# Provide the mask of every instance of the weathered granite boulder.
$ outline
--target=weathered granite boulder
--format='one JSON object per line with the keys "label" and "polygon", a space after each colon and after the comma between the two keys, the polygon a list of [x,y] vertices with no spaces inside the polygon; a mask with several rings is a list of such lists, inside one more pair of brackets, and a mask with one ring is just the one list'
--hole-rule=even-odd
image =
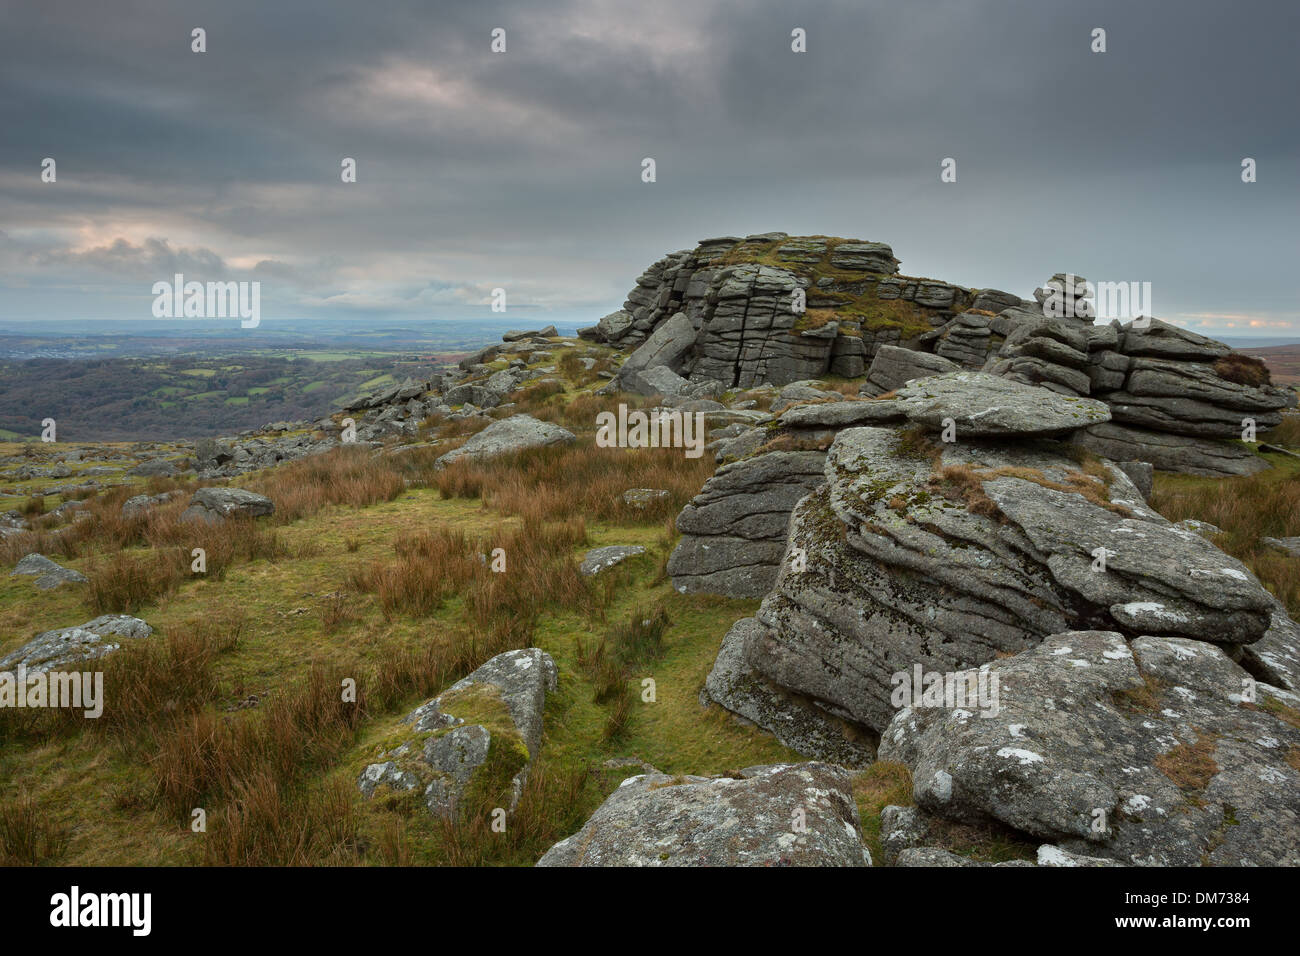
{"label": "weathered granite boulder", "polygon": [[239,488],[217,487],[205,487],[195,492],[188,506],[181,516],[181,520],[187,521],[202,520],[214,525],[228,519],[252,518],[274,514],[275,505],[268,497]]}
{"label": "weathered granite boulder", "polygon": [[836,245],[830,254],[830,262],[832,266],[842,269],[887,275],[897,272],[899,261],[893,254],[891,247],[883,243],[875,242],[847,241]]}
{"label": "weathered granite boulder", "polygon": [[662,489],[637,488],[624,491],[621,497],[625,504],[638,510],[644,510],[671,497],[669,491]]}
{"label": "weathered granite boulder", "polygon": [[934,354],[954,362],[963,368],[977,370],[985,365],[992,343],[992,334],[988,326],[988,320],[979,316],[970,316],[965,314],[950,322],[935,343]]}
{"label": "weathered granite boulder", "polygon": [[79,667],[85,662],[103,657],[120,648],[122,639],[134,640],[148,637],[154,629],[142,620],[122,614],[110,614],[98,617],[82,625],[43,632],[13,651],[0,658],[0,672],[12,671],[21,665],[31,674]]}
{"label": "weathered granite boulder", "polygon": [[[672,253],[655,262],[638,278],[622,309],[579,334],[623,348],[639,346],[679,314],[685,317],[697,334],[681,363],[663,362],[687,378],[716,380],[733,389],[765,383],[779,384],[829,373],[857,378],[882,344],[893,345],[944,324],[974,302],[972,291],[944,282],[896,275],[899,262],[885,243],[819,237],[791,237],[772,233],[742,238],[729,236],[701,240],[694,249]],[[954,350],[963,339],[972,348],[988,335],[986,329],[976,330],[973,314],[943,347]],[[1020,303],[1020,298],[991,290],[981,305]]]}
{"label": "weathered granite boulder", "polygon": [[[919,666],[944,673],[963,670],[1036,645],[1044,635],[1084,625],[1133,634],[1157,634],[1239,644],[1257,642],[1270,627],[1275,601],[1244,566],[1195,534],[1176,527],[1148,508],[1120,468],[1106,465],[1107,482],[1085,475],[1059,444],[960,442],[914,458],[894,429],[854,428],[839,432],[825,462],[826,486],[802,499],[791,514],[787,547],[775,584],[755,617],[760,626],[745,636],[745,663],[755,674],[854,724],[879,732],[893,717],[891,676]],[[1102,554],[1104,571],[1094,570]]]}
{"label": "weathered granite boulder", "polygon": [[1269,628],[1261,639],[1241,648],[1241,663],[1264,682],[1296,694],[1300,694],[1300,625],[1290,619],[1283,604],[1275,599],[1271,611]]}
{"label": "weathered granite boulder", "polygon": [[123,518],[132,518],[145,514],[158,506],[183,494],[179,491],[171,491],[153,495],[136,495],[129,498],[122,505],[121,514]]}
{"label": "weathered granite boulder", "polygon": [[403,719],[397,730],[377,748],[376,760],[366,765],[358,779],[358,788],[365,797],[421,790],[421,801],[431,814],[452,816],[471,787],[477,782],[489,787],[506,780],[503,790],[482,794],[488,801],[497,800],[508,813],[515,809],[530,766],[541,746],[543,713],[546,695],[557,688],[557,670],[552,657],[536,647],[499,654]]}
{"label": "weathered granite boulder", "polygon": [[468,439],[465,444],[439,457],[435,463],[435,468],[442,468],[455,461],[463,459],[483,459],[530,448],[574,443],[576,436],[563,427],[536,419],[526,414],[518,414],[508,418],[497,421]]}
{"label": "weathered granite boulder", "polygon": [[1152,317],[1144,323],[1130,323],[1125,327],[1123,349],[1125,355],[1194,362],[1212,362],[1231,353],[1231,347],[1225,344]]}
{"label": "weathered granite boulder", "polygon": [[1153,490],[1154,480],[1154,468],[1150,463],[1139,461],[1116,461],[1115,466],[1122,470],[1145,500],[1149,500]]}
{"label": "weathered granite boulder", "polygon": [[1024,301],[1019,296],[995,289],[976,290],[971,306],[971,311],[983,311],[998,313],[1009,308],[1023,305]]}
{"label": "weathered granite boulder", "polygon": [[828,370],[839,326],[835,324],[801,329],[805,317],[793,309],[793,296],[801,286],[800,278],[791,271],[759,265],[742,265],[719,270],[712,276],[706,300],[711,305],[701,317],[700,335],[691,377],[698,375],[723,382],[730,388],[747,388],[764,383],[782,384],[822,375]]}
{"label": "weathered granite boulder", "polygon": [[1269,464],[1245,446],[1231,442],[1177,435],[1167,432],[1132,427],[1111,421],[1078,431],[1071,438],[1072,443],[1105,458],[1116,461],[1134,460],[1147,462],[1157,469],[1188,474],[1214,476],[1240,476],[1254,474],[1267,469]]}
{"label": "weathered granite boulder", "polygon": [[777,421],[781,427],[789,429],[838,429],[861,425],[901,422],[905,416],[899,404],[892,400],[874,401],[844,401],[793,405],[782,412]]}
{"label": "weathered granite boulder", "polygon": [[823,453],[815,451],[773,451],[723,465],[678,516],[676,526],[683,536],[666,565],[674,587],[681,593],[714,593],[740,597],[760,597],[772,585],[783,550],[789,513],[795,502],[822,481]]}
{"label": "weathered granite boulder", "polygon": [[935,355],[890,345],[881,345],[877,350],[867,373],[867,378],[859,391],[866,396],[877,396],[895,391],[909,381],[948,372],[958,371],[961,367],[951,360]]}
{"label": "weathered granite boulder", "polygon": [[[881,758],[900,760],[912,769],[915,802],[927,811],[958,820],[992,820],[1060,846],[1065,851],[1141,865],[1300,865],[1300,771],[1286,758],[1300,744],[1295,695],[1258,683],[1214,644],[1177,638],[1143,636],[1128,642],[1118,632],[1076,631],[1050,636],[1039,645],[987,666],[999,682],[1000,710],[994,719],[942,707],[904,707],[882,735]],[[1242,698],[1256,692],[1255,704]]]}
{"label": "weathered granite boulder", "polygon": [[752,636],[762,638],[762,626],[753,618],[742,618],[727,632],[701,695],[701,704],[717,703],[732,713],[754,724],[767,729],[785,745],[802,753],[813,754],[845,766],[862,766],[874,761],[875,752],[871,740],[857,728],[836,715],[791,695],[753,671],[746,661],[746,640]]}
{"label": "weathered granite boulder", "polygon": [[696,331],[685,314],[679,312],[657,327],[645,342],[629,355],[620,370],[619,379],[624,380],[634,372],[639,372],[659,366],[664,366],[675,372],[682,367],[686,356],[696,339]]}
{"label": "weathered granite boulder", "polygon": [[595,337],[601,340],[613,343],[618,341],[632,330],[634,320],[632,315],[626,310],[620,309],[601,318],[598,322],[595,330],[597,334]]}
{"label": "weathered granite boulder", "polygon": [[20,560],[11,575],[32,575],[37,577],[35,583],[38,589],[49,590],[56,588],[66,583],[87,583],[87,578],[79,572],[63,567],[42,554],[32,552]]}
{"label": "weathered granite boulder", "polygon": [[594,576],[630,558],[645,553],[646,549],[642,546],[621,546],[615,545],[596,548],[588,551],[580,564],[579,572],[585,576]]}
{"label": "weathered granite boulder", "polygon": [[870,855],[863,844],[849,776],[844,769],[826,764],[811,763],[751,767],[732,777],[671,776],[657,773],[628,778],[596,811],[579,832],[550,848],[537,864],[545,866],[870,866]]}
{"label": "weathered granite boulder", "polygon": [[1033,436],[1061,434],[1110,420],[1110,412],[1106,404],[1088,399],[1060,395],[1045,389],[1019,383],[987,373],[961,371],[927,377],[898,389],[897,402],[900,411],[911,421],[936,430],[945,428],[949,421],[955,424],[957,439],[1014,435]]}
{"label": "weathered granite boulder", "polygon": [[1261,537],[1261,543],[1289,557],[1300,558],[1300,536],[1293,536],[1281,538],[1269,537]]}
{"label": "weathered granite boulder", "polygon": [[546,338],[558,336],[557,328],[553,325],[549,325],[541,329],[535,330],[511,330],[502,335],[503,342],[510,343],[521,341],[527,339]]}
{"label": "weathered granite boulder", "polygon": [[666,366],[661,365],[650,368],[626,373],[619,378],[618,385],[624,391],[647,396],[659,395],[672,397],[683,396],[694,396],[696,386],[690,381],[674,372]]}
{"label": "weathered granite boulder", "polygon": [[1195,400],[1260,416],[1294,404],[1294,395],[1272,385],[1252,386],[1237,383],[1221,377],[1212,366],[1199,363],[1149,358],[1133,358],[1125,389],[1135,397],[1164,397]]}

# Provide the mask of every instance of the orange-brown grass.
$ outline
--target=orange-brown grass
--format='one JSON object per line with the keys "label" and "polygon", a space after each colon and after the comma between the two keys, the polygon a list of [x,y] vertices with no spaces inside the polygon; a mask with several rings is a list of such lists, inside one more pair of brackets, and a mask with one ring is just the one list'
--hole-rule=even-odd
{"label": "orange-brown grass", "polygon": [[1271,382],[1268,366],[1260,359],[1237,352],[1233,352],[1213,363],[1214,370],[1220,377],[1236,384],[1254,387],[1265,385]]}
{"label": "orange-brown grass", "polygon": [[982,473],[968,464],[942,466],[930,480],[947,499],[954,501],[964,501],[967,509],[970,513],[1002,521],[1006,519],[993,500],[984,492],[982,482]]}
{"label": "orange-brown grass", "polygon": [[236,613],[195,621],[170,629],[165,637],[124,643],[121,649],[103,660],[105,704],[103,714],[91,724],[94,731],[125,738],[157,725],[161,721],[181,714],[194,712],[218,699],[220,692],[214,665],[217,657],[232,650],[238,645],[244,625],[243,614]]}
{"label": "orange-brown grass", "polygon": [[360,857],[354,788],[349,781],[336,778],[326,782],[319,793],[310,797],[294,789],[286,788],[272,775],[262,770],[249,779],[237,781],[231,800],[210,819],[203,840],[203,864],[211,866],[285,866],[357,864]]}
{"label": "orange-brown grass", "polygon": [[1274,551],[1261,543],[1261,537],[1288,537],[1300,535],[1300,472],[1279,478],[1267,472],[1258,475],[1201,483],[1157,481],[1150,505],[1174,523],[1190,517],[1216,525],[1223,533],[1215,537],[1215,544],[1247,565],[1275,596],[1285,603],[1293,615],[1300,613],[1300,561]]}
{"label": "orange-brown grass", "polygon": [[[530,413],[534,410],[548,404],[547,400],[554,396],[564,394],[566,390],[564,383],[554,379],[549,379],[526,384],[517,389],[507,398],[507,402],[513,402],[515,406],[509,410],[512,415],[521,411]],[[566,355],[566,359],[577,358],[571,355]]]}
{"label": "orange-brown grass", "polygon": [[[275,781],[281,788],[300,784],[305,773],[327,767],[352,742],[363,719],[417,693],[422,695],[462,677],[497,654],[529,645],[532,629],[520,621],[507,621],[488,628],[457,630],[430,640],[426,651],[388,648],[373,667],[346,669],[313,661],[303,682],[274,693],[264,706],[227,715],[205,710],[173,716],[155,730],[152,765],[157,783],[155,797],[166,810],[187,821],[192,807],[213,807],[213,801],[231,801],[236,813],[253,814],[254,830],[264,827],[269,820],[248,803],[248,781]],[[356,680],[356,701],[344,700],[344,679]],[[281,825],[292,830],[299,826],[295,820],[281,820]]]}
{"label": "orange-brown grass", "polygon": [[138,555],[120,552],[103,561],[93,555],[85,569],[89,582],[85,591],[84,602],[91,612],[97,615],[109,613],[132,613],[173,593],[182,581],[188,556],[182,549],[168,548]]}
{"label": "orange-brown grass", "polygon": [[301,770],[324,765],[351,741],[364,713],[360,690],[357,703],[342,700],[343,680],[358,675],[313,663],[303,684],[273,696],[266,706],[227,717],[208,710],[176,717],[161,729],[152,763],[157,783],[157,796],[164,807],[179,818],[188,818],[191,808],[209,806],[209,800],[239,796],[243,783],[265,775],[280,782],[292,781]]}
{"label": "orange-brown grass", "polygon": [[[432,482],[444,498],[481,498],[486,506],[504,514],[536,519],[585,516],[595,520],[631,523],[657,523],[680,511],[714,472],[716,464],[708,452],[696,459],[685,458],[682,448],[600,448],[583,439],[574,445],[536,449],[479,461],[460,459],[436,474]],[[624,503],[621,494],[632,487],[668,490],[669,496],[639,510]]]}
{"label": "orange-brown grass", "polygon": [[1217,737],[1198,731],[1198,739],[1194,744],[1182,743],[1155,757],[1152,763],[1183,790],[1204,790],[1219,769],[1214,759]]}
{"label": "orange-brown grass", "polygon": [[480,416],[472,416],[454,419],[439,414],[435,414],[426,418],[422,426],[431,432],[436,430],[440,438],[447,439],[471,436],[491,424],[491,421]]}
{"label": "orange-brown grass", "polygon": [[580,829],[585,820],[583,795],[594,776],[587,766],[534,766],[529,772],[518,803],[504,831],[499,833],[492,829],[493,800],[475,799],[468,794],[453,817],[436,817],[435,828],[438,864],[457,866],[532,865],[552,845]]}
{"label": "orange-brown grass", "polygon": [[657,403],[654,398],[622,393],[601,396],[588,392],[578,394],[565,401],[553,401],[533,412],[535,417],[556,423],[576,431],[594,431],[596,427],[596,416],[602,412],[612,412],[616,414],[620,405],[626,406],[629,410],[649,408]]}
{"label": "orange-brown grass", "polygon": [[284,524],[312,515],[327,505],[344,505],[359,508],[394,499],[407,488],[401,463],[388,456],[376,456],[368,448],[342,447],[332,451],[279,466],[249,483],[249,489],[270,497],[276,506],[273,522]]}
{"label": "orange-brown grass", "polygon": [[528,518],[521,527],[500,530],[472,541],[462,532],[437,529],[399,538],[395,544],[396,560],[377,561],[353,574],[350,584],[361,592],[374,593],[386,618],[402,613],[426,617],[438,611],[451,596],[461,596],[470,619],[480,624],[514,618],[532,621],[546,604],[594,610],[594,593],[577,569],[571,550],[586,542],[585,522],[580,518],[550,523]]}
{"label": "orange-brown grass", "polygon": [[71,834],[70,827],[53,822],[46,810],[38,806],[29,794],[24,793],[17,798],[0,803],[0,866],[36,865],[57,860],[67,848]]}
{"label": "orange-brown grass", "polygon": [[756,402],[755,408],[765,411],[769,409],[776,397],[776,393],[768,390],[759,390],[755,391],[746,391],[738,393],[735,397],[735,403],[750,401]]}
{"label": "orange-brown grass", "polygon": [[1283,418],[1281,423],[1263,436],[1266,441],[1293,449],[1300,449],[1300,414],[1287,414]]}

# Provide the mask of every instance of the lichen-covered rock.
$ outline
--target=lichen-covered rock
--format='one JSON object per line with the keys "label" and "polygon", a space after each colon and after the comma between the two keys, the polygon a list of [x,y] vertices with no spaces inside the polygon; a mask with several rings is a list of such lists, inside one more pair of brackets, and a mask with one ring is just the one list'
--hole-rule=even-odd
{"label": "lichen-covered rock", "polygon": [[779,425],[784,428],[795,429],[829,429],[838,430],[847,427],[898,422],[905,418],[899,404],[891,400],[877,401],[845,401],[794,405],[784,410],[778,418]]}
{"label": "lichen-covered rock", "polygon": [[[905,707],[881,736],[881,757],[905,762],[912,771],[917,806],[955,820],[992,820],[1059,845],[1064,851],[1140,865],[1300,865],[1300,771],[1287,760],[1300,744],[1295,695],[1256,683],[1215,644],[1169,637],[1140,637],[1129,643],[1117,632],[1075,631],[1051,636],[1035,647],[987,666],[999,682],[1000,709],[995,718],[939,707]],[[1255,704],[1243,699],[1249,688],[1258,693]]]}
{"label": "lichen-covered rock", "polygon": [[682,366],[683,360],[695,341],[697,332],[685,314],[679,312],[657,327],[647,340],[626,359],[620,370],[620,378],[649,369],[662,366],[677,372]]}
{"label": "lichen-covered rock", "polygon": [[645,553],[646,549],[642,546],[619,546],[615,545],[592,549],[585,554],[579,569],[584,576],[594,576],[630,558]]}
{"label": "lichen-covered rock", "polygon": [[87,578],[79,572],[63,567],[40,553],[30,553],[19,561],[11,575],[32,575],[37,577],[35,583],[38,589],[49,590],[56,588],[66,583],[87,583]]}
{"label": "lichen-covered rock", "polygon": [[1156,469],[1187,474],[1223,477],[1251,475],[1267,469],[1268,462],[1241,444],[1207,438],[1198,438],[1134,427],[1111,421],[1088,427],[1075,433],[1070,440],[1076,445],[1111,461],[1134,460],[1150,463]]}
{"label": "lichen-covered rock", "polygon": [[110,614],[100,616],[82,625],[43,632],[0,659],[0,671],[11,671],[22,665],[30,675],[77,666],[85,662],[103,657],[119,649],[122,639],[136,640],[147,637],[152,633],[152,627],[142,620],[123,614]]}
{"label": "lichen-covered rock", "polygon": [[473,436],[463,445],[439,457],[435,463],[435,468],[442,468],[457,460],[488,458],[530,448],[573,443],[577,437],[562,426],[536,419],[526,414],[518,414],[495,422]]}
{"label": "lichen-covered rock", "polygon": [[[1198,535],[1176,527],[1148,508],[1121,470],[1107,466],[1108,483],[1085,475],[1057,442],[959,443],[942,446],[937,460],[909,453],[898,430],[856,427],[838,433],[825,462],[826,486],[802,499],[791,514],[787,548],[774,585],[755,616],[759,626],[745,640],[745,666],[770,684],[813,701],[822,710],[879,733],[894,716],[891,676],[919,665],[929,672],[957,672],[1036,645],[1043,636],[1085,625],[1137,635],[1153,633],[1248,645],[1270,628],[1275,601],[1247,569]],[[1104,571],[1097,570],[1098,554],[1105,554]]]}
{"label": "lichen-covered rock", "polygon": [[869,764],[876,756],[871,741],[857,728],[835,715],[819,708],[814,703],[797,700],[753,671],[746,662],[745,642],[748,636],[760,634],[760,625],[752,618],[742,618],[727,632],[701,695],[701,703],[717,703],[729,711],[759,726],[766,728],[784,744],[802,753],[817,754],[822,758],[845,766],[857,766]]}
{"label": "lichen-covered rock", "polygon": [[795,502],[822,481],[823,453],[815,451],[773,451],[723,465],[678,516],[676,526],[683,536],[666,565],[674,587],[681,593],[714,593],[742,597],[762,596],[772,584],[784,547],[789,513]]}
{"label": "lichen-covered rock", "polygon": [[863,844],[849,776],[844,769],[826,764],[809,763],[748,768],[735,777],[669,776],[661,773],[629,777],[596,811],[579,832],[552,847],[538,862],[538,866],[870,866],[870,855]]}
{"label": "lichen-covered rock", "polygon": [[[776,233],[745,237],[717,237],[701,241],[694,249],[672,253],[655,262],[638,278],[622,309],[581,332],[582,336],[626,348],[644,347],[667,326],[675,324],[672,340],[689,346],[669,359],[655,356],[653,361],[638,360],[626,373],[628,380],[646,368],[662,364],[689,379],[719,381],[729,388],[783,383],[830,374],[858,377],[881,345],[893,345],[943,325],[972,301],[970,290],[943,282],[895,275],[899,262],[885,243],[815,237],[789,237]],[[953,347],[963,334],[972,341],[983,335],[959,333],[947,347]],[[1019,304],[1019,298],[996,293]]]}
{"label": "lichen-covered rock", "polygon": [[960,371],[928,377],[898,388],[897,407],[909,420],[936,430],[944,429],[951,421],[955,426],[957,439],[1016,435],[1033,436],[1061,434],[1110,420],[1110,411],[1104,403],[1077,397],[1070,397],[982,372]]}
{"label": "lichen-covered rock", "polygon": [[956,363],[940,356],[891,345],[881,345],[876,351],[867,375],[866,382],[861,386],[860,393],[867,396],[879,396],[896,390],[912,380],[959,370],[960,366]]}
{"label": "lichen-covered rock", "polygon": [[621,497],[625,504],[638,510],[644,510],[654,505],[667,500],[670,496],[670,492],[664,489],[636,488],[624,491]]}
{"label": "lichen-covered rock", "polygon": [[358,779],[358,790],[368,798],[390,793],[422,790],[421,800],[430,813],[447,816],[454,814],[471,787],[477,787],[482,798],[498,801],[508,813],[515,809],[530,765],[541,747],[543,712],[546,695],[557,687],[557,671],[552,657],[535,647],[498,654],[458,683],[404,717],[398,730],[379,749],[376,759],[364,767]]}
{"label": "lichen-covered rock", "polygon": [[241,488],[205,487],[195,492],[188,506],[181,516],[183,521],[200,520],[213,524],[234,518],[252,518],[274,514],[275,506],[270,498]]}

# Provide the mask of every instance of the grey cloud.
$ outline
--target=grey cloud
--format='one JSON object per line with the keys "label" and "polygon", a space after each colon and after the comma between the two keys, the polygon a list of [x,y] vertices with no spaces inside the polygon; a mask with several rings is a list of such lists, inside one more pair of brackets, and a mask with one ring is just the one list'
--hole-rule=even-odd
{"label": "grey cloud", "polygon": [[[1300,8],[1262,1],[1160,0],[1059,5],[1023,0],[789,3],[681,0],[650,5],[592,0],[356,4],[333,0],[130,3],[7,5],[0,47],[0,221],[24,253],[3,255],[47,270],[134,269],[148,240],[242,263],[324,309],[352,301],[422,303],[427,282],[463,298],[506,282],[526,301],[589,319],[618,304],[637,273],[657,256],[708,235],[777,229],[856,236],[892,242],[907,271],[1025,293],[1052,272],[1071,268],[1091,277],[1152,281],[1159,312],[1173,317],[1265,313],[1298,324],[1287,277],[1300,250],[1293,223],[1300,204],[1300,133],[1292,120]],[[47,154],[59,159],[59,184],[40,184],[37,164]],[[359,159],[360,183],[338,183],[341,157]],[[655,157],[660,181],[648,186],[638,180],[641,157]],[[207,28],[209,53],[189,53],[189,29]],[[1240,183],[1241,157],[1259,159],[1260,182]],[[488,53],[489,30],[507,28],[508,53]],[[938,162],[958,159],[958,183],[939,184]],[[808,54],[789,52],[791,27],[808,30]],[[1109,52],[1089,53],[1089,32],[1105,27]],[[90,253],[76,235],[89,222],[97,239]]]}

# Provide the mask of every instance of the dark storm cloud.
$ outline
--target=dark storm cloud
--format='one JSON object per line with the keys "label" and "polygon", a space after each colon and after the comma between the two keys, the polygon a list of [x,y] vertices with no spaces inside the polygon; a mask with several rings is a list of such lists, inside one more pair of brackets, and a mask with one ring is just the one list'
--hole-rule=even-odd
{"label": "dark storm cloud", "polygon": [[[1063,4],[1010,0],[792,5],[774,2],[552,3],[135,2],[5,3],[0,21],[0,268],[0,307],[10,317],[34,317],[32,288],[133,289],[168,262],[264,281],[265,300],[291,315],[338,309],[426,315],[483,302],[493,286],[507,285],[513,300],[590,320],[618,304],[637,273],[655,257],[709,235],[783,229],[890,241],[908,272],[1026,293],[1055,270],[1073,269],[1095,279],[1152,281],[1157,314],[1220,329],[1246,321],[1297,324],[1288,274],[1294,271],[1300,168],[1293,102],[1300,12],[1278,3],[1126,2]],[[359,160],[360,183],[339,183],[341,157]],[[1240,183],[1243,156],[1259,160],[1259,183]],[[38,181],[43,156],[58,160],[58,184]],[[809,53],[790,53],[790,29],[807,29]],[[939,183],[939,161],[957,159],[958,183]],[[488,52],[490,30],[507,29],[508,53]],[[1091,28],[1107,29],[1108,53],[1089,52]],[[208,53],[189,52],[192,27],[207,29]],[[656,158],[658,183],[640,183],[640,159]]]}

